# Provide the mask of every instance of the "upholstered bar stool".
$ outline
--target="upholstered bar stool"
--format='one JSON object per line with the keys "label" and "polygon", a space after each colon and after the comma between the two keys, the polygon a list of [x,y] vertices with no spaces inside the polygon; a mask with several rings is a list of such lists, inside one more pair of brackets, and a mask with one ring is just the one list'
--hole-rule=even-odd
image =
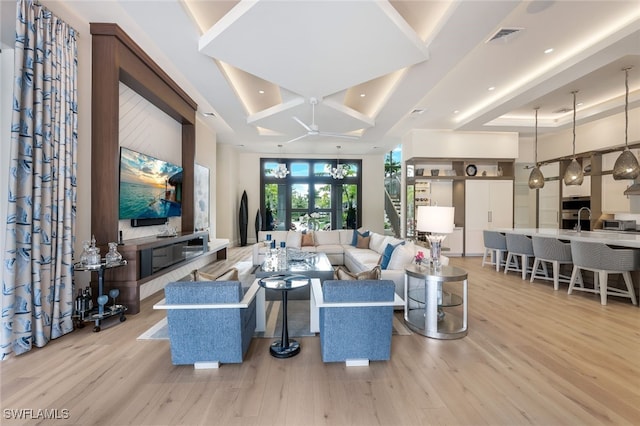
{"label": "upholstered bar stool", "polygon": [[[522,279],[525,280],[527,275],[528,274],[532,273],[532,268],[530,265],[530,259],[534,259],[533,247],[531,237],[522,234],[512,233],[505,234],[508,254],[504,271],[505,274],[510,271],[518,272],[522,272]],[[518,258],[521,260],[521,265],[519,265]]]}
{"label": "upholstered bar stool", "polygon": [[[507,253],[506,239],[504,234],[496,231],[483,230],[484,245],[485,249],[482,262],[482,267],[486,264],[495,265],[496,271],[500,271],[500,267],[505,265],[504,255]],[[486,260],[488,256],[490,260]]]}
{"label": "upholstered bar stool", "polygon": [[[603,243],[587,242],[571,240],[571,251],[574,265],[568,291],[570,295],[574,289],[593,293],[600,294],[602,306],[607,304],[607,296],[611,295],[630,298],[633,304],[637,305],[634,287],[630,271],[640,270],[640,250],[629,248],[613,248]],[[576,279],[581,269],[594,272],[594,288],[587,288]],[[608,287],[608,274],[622,274],[627,290]]]}
{"label": "upholstered bar stool", "polygon": [[[571,244],[567,241],[563,241],[556,238],[550,237],[533,236],[532,239],[533,250],[535,257],[530,281],[533,283],[534,279],[553,280],[554,290],[559,290],[559,282],[570,283],[570,276],[566,275],[560,273],[560,265],[572,265]],[[553,276],[550,278],[545,264],[552,263],[552,268]],[[581,284],[581,273],[577,276]]]}

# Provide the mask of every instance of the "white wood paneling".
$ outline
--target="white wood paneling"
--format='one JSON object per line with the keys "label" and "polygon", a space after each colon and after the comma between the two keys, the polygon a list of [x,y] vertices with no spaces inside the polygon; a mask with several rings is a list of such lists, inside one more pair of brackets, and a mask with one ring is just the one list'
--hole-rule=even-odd
{"label": "white wood paneling", "polygon": [[[182,125],[124,84],[120,82],[119,87],[119,145],[136,151],[178,165],[182,165]],[[123,239],[129,239],[143,237],[158,234],[161,228],[152,226],[131,228],[130,220],[119,220],[119,228],[123,234]],[[171,217],[168,222],[177,229],[182,229],[181,217]]]}

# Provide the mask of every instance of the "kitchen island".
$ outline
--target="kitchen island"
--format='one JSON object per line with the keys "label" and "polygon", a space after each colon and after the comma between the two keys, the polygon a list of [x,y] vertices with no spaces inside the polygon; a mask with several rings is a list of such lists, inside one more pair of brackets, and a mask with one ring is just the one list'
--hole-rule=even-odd
{"label": "kitchen island", "polygon": [[605,231],[601,230],[587,231],[579,231],[564,229],[542,228],[500,228],[491,230],[503,233],[513,233],[531,236],[554,237],[559,239],[571,241],[571,240],[602,243],[614,246],[634,248],[640,248],[640,233]]}
{"label": "kitchen island", "polygon": [[[579,254],[581,261],[580,265],[574,265],[568,292],[570,295],[573,290],[578,290],[600,294],[601,305],[607,305],[607,295],[619,296],[631,299],[633,304],[637,306],[636,292],[635,288],[640,281],[640,262],[638,258],[638,249],[640,249],[640,234],[636,233],[610,231],[606,230],[580,231],[561,229],[504,228],[492,230],[502,233],[553,238],[572,242],[571,247],[572,256],[576,259]],[[588,281],[594,288],[588,288],[576,280],[578,272],[587,270],[593,272],[593,282]],[[608,285],[608,274],[622,274],[624,281],[624,285],[619,282],[613,285]],[[553,288],[557,289],[557,278]],[[598,243],[592,246],[584,243]],[[577,282],[580,287],[574,287]],[[558,275],[557,270],[554,276]],[[575,250],[579,250],[576,254]]]}

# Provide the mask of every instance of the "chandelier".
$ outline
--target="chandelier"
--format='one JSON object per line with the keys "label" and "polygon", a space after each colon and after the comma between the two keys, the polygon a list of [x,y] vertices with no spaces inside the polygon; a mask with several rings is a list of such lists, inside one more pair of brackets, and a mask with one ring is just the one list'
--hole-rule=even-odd
{"label": "chandelier", "polygon": [[[273,170],[272,175],[274,177],[280,179],[286,178],[289,174],[290,172],[287,168],[286,164],[284,163],[278,163],[277,168]],[[283,146],[283,145],[279,144],[278,146],[281,151]]]}
{"label": "chandelier", "polygon": [[576,95],[577,91],[573,91],[573,158],[566,170],[563,178],[565,185],[582,185],[584,178],[584,174],[581,165],[577,162],[575,154],[576,124]]}
{"label": "chandelier", "polygon": [[539,107],[535,107],[535,142],[534,146],[535,154],[535,165],[529,177],[528,183],[529,189],[539,189],[544,187],[544,177],[540,169],[537,161],[537,157],[538,121],[538,113]]}
{"label": "chandelier", "polygon": [[[346,164],[342,164],[339,162],[339,158],[338,157],[336,167],[329,167],[329,172],[332,178],[335,179],[344,179],[347,175],[349,171],[349,166]],[[342,146],[337,146],[338,151],[341,147]]]}
{"label": "chandelier", "polygon": [[273,173],[273,177],[283,179],[281,178],[286,178],[289,173],[290,173],[288,169],[287,168],[286,164],[283,163],[279,163],[276,169],[274,169]]}
{"label": "chandelier", "polygon": [[625,95],[625,148],[616,161],[613,170],[613,180],[632,179],[637,178],[640,174],[640,166],[634,154],[629,150],[628,143],[628,99],[629,93],[628,76],[629,68],[622,69],[626,72],[625,81],[625,86],[626,90]]}

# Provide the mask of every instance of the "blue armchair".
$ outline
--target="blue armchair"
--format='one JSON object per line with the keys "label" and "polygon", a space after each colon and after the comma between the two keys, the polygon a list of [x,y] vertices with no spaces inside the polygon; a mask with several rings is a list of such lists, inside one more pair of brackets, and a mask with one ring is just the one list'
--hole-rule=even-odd
{"label": "blue armchair", "polygon": [[237,281],[212,281],[188,282],[170,282],[165,288],[165,300],[155,305],[153,309],[166,309],[172,361],[173,365],[194,364],[195,368],[217,368],[220,363],[241,363],[248,349],[256,327],[256,294],[259,290],[259,286],[253,284],[244,295],[241,283]]}
{"label": "blue armchair", "polygon": [[319,281],[313,280],[312,287],[315,303],[319,309],[319,323],[322,358],[324,362],[344,362],[348,365],[368,365],[370,360],[390,360],[392,328],[394,305],[403,304],[402,300],[396,295],[394,282],[390,280],[329,280],[320,285]]}

